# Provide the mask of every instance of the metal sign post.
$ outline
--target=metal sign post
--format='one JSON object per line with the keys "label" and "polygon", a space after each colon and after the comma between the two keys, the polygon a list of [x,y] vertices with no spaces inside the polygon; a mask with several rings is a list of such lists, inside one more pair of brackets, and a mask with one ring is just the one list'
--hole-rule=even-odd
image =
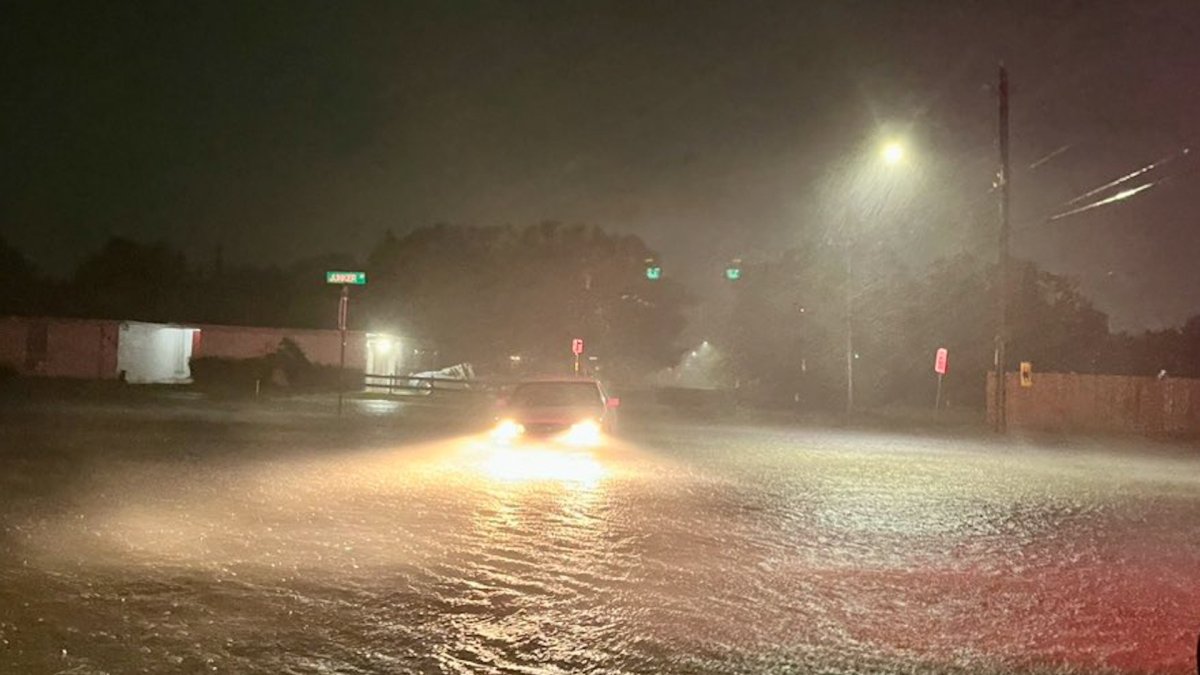
{"label": "metal sign post", "polygon": [[365,285],[367,281],[365,272],[357,271],[326,271],[326,284],[342,285],[338,309],[337,323],[340,339],[340,349],[338,379],[337,387],[338,393],[337,413],[339,417],[342,415],[345,386],[345,360],[346,356],[349,291],[350,285]]}
{"label": "metal sign post", "polygon": [[580,357],[584,351],[584,342],[582,338],[576,338],[572,340],[572,352],[574,356],[574,372],[577,376],[580,371]]}
{"label": "metal sign post", "polygon": [[341,290],[338,314],[338,327],[340,335],[340,349],[338,383],[338,404],[337,411],[339,418],[342,414],[345,385],[345,369],[346,335],[349,295],[349,287],[344,285]]}
{"label": "metal sign post", "polygon": [[948,369],[948,350],[945,348],[939,348],[936,353],[935,360],[934,369],[938,376],[937,383],[937,390],[935,400],[935,411],[940,411],[941,407],[942,391],[943,378]]}

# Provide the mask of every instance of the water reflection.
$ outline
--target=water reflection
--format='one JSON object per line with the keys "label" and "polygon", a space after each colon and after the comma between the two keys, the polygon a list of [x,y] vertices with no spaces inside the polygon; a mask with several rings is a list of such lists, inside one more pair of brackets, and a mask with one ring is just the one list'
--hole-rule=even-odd
{"label": "water reflection", "polygon": [[394,415],[405,405],[399,401],[388,399],[365,399],[353,401],[353,403],[360,414],[384,417]]}
{"label": "water reflection", "polygon": [[572,484],[583,489],[594,489],[609,472],[591,452],[570,451],[566,452],[542,448],[510,448],[504,447],[487,450],[478,467],[485,476],[493,480],[508,482],[555,481]]}

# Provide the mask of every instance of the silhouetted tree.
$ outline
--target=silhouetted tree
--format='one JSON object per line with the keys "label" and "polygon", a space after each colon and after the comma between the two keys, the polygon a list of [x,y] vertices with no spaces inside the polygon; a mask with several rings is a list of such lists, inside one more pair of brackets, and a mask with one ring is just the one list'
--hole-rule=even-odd
{"label": "silhouetted tree", "polygon": [[44,306],[47,281],[40,276],[26,257],[0,236],[0,314],[22,314],[35,313],[42,310]]}
{"label": "silhouetted tree", "polygon": [[[894,401],[931,402],[936,379],[932,371],[934,353],[940,346],[949,349],[951,374],[945,382],[948,399],[961,404],[982,405],[986,372],[992,367],[995,325],[994,266],[967,254],[940,259],[915,276],[901,265],[886,247],[856,246],[854,276],[847,277],[845,246],[818,242],[749,268],[740,288],[729,337],[737,377],[760,385],[776,400],[789,399],[793,391],[803,393],[808,400],[839,407],[845,385],[845,354],[847,282],[853,305],[856,401],[866,406]],[[1010,292],[1011,359],[1034,361],[1042,371],[1102,372],[1108,338],[1107,317],[1092,306],[1071,280],[1024,264]]]}
{"label": "silhouetted tree", "polygon": [[416,229],[403,237],[385,236],[369,257],[370,315],[401,333],[420,336],[434,342],[447,361],[467,360],[496,366],[515,353],[524,359],[560,366],[568,362],[570,339],[584,337],[589,355],[599,356],[610,373],[646,371],[674,363],[680,352],[676,341],[684,325],[683,311],[686,300],[681,288],[672,280],[649,281],[644,278],[643,260],[653,254],[638,237],[607,234],[598,228],[548,222],[526,227],[464,227],[441,225]]}
{"label": "silhouetted tree", "polygon": [[84,259],[77,268],[68,288],[68,308],[71,313],[97,317],[159,321],[177,320],[188,303],[190,278],[183,255],[160,243],[144,244],[117,237],[108,240],[98,252]]}

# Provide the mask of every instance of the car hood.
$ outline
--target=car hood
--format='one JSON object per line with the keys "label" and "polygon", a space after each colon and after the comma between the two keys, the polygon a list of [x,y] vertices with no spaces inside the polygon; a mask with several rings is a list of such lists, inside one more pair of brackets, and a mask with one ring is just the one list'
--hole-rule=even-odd
{"label": "car hood", "polygon": [[594,419],[603,416],[604,410],[596,405],[587,407],[545,407],[513,408],[503,415],[523,424],[553,424],[570,425],[586,419]]}

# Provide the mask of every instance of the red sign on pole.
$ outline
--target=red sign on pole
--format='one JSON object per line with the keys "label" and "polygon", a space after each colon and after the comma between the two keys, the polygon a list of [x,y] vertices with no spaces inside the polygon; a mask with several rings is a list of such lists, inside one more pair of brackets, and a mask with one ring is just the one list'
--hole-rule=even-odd
{"label": "red sign on pole", "polygon": [[936,353],[934,371],[940,375],[945,375],[948,369],[948,350],[945,348],[939,348]]}
{"label": "red sign on pole", "polygon": [[577,356],[582,354],[584,351],[584,342],[582,338],[576,338],[572,340],[572,344],[571,348],[573,354]]}

